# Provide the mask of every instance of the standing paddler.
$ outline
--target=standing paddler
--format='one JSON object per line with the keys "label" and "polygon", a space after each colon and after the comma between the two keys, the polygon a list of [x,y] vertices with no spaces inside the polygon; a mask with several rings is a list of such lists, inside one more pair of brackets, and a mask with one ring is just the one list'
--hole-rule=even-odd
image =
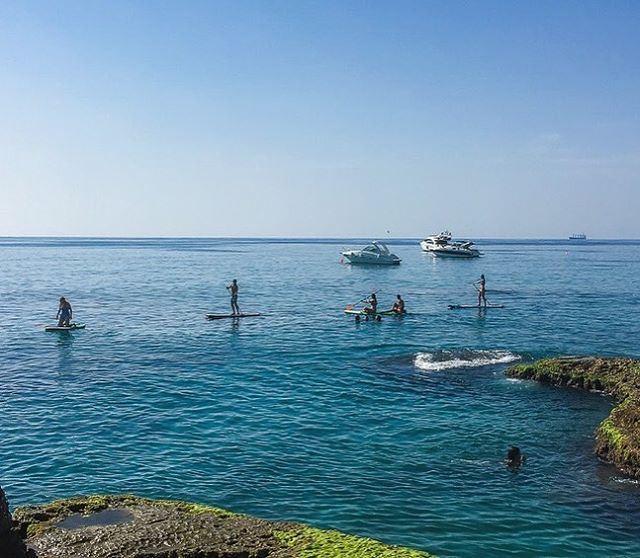
{"label": "standing paddler", "polygon": [[483,304],[485,308],[487,306],[486,291],[486,282],[484,274],[481,274],[480,279],[474,283],[478,292],[478,308]]}
{"label": "standing paddler", "polygon": [[231,298],[231,303],[232,315],[240,315],[240,310],[238,304],[238,290],[239,290],[238,286],[237,279],[233,279],[232,283],[225,288],[230,292]]}

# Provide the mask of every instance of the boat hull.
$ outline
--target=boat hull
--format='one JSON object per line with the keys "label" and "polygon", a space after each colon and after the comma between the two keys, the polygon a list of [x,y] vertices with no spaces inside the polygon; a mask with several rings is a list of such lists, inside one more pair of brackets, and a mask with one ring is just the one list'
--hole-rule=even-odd
{"label": "boat hull", "polygon": [[395,265],[399,265],[401,261],[399,258],[376,258],[370,257],[351,254],[343,253],[343,257],[351,264],[362,265],[384,265],[388,266]]}
{"label": "boat hull", "polygon": [[443,250],[430,250],[429,252],[433,254],[438,257],[444,257],[464,259],[475,258],[481,255],[479,251],[465,251]]}
{"label": "boat hull", "polygon": [[361,250],[352,250],[341,252],[341,254],[350,264],[367,265],[396,265],[400,264],[401,260],[397,255],[391,253],[388,248],[384,243],[374,240],[371,244]]}

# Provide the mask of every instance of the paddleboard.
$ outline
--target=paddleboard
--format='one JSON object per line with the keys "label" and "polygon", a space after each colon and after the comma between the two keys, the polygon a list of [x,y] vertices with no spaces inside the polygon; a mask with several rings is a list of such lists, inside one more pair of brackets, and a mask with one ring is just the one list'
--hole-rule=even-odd
{"label": "paddleboard", "polygon": [[85,329],[86,325],[81,323],[71,323],[70,326],[45,326],[45,332],[49,332],[70,331],[78,329]]}
{"label": "paddleboard", "polygon": [[504,308],[504,305],[492,305],[483,306],[473,305],[451,305],[451,304],[447,306],[450,310],[457,309],[475,309],[496,308]]}
{"label": "paddleboard", "polygon": [[262,315],[259,313],[242,313],[240,314],[207,314],[205,319],[212,320],[224,319],[233,318],[256,317]]}
{"label": "paddleboard", "polygon": [[350,315],[373,316],[377,315],[384,316],[392,316],[396,315],[400,316],[400,314],[396,314],[393,310],[387,310],[376,312],[375,314],[361,310],[345,309],[343,313]]}

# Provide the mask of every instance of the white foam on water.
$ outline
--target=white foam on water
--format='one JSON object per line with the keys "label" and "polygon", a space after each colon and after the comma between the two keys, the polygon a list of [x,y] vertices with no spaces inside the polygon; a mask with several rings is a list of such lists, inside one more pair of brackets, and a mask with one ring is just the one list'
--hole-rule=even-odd
{"label": "white foam on water", "polygon": [[640,480],[630,478],[616,477],[612,477],[611,480],[616,483],[621,484],[627,484],[638,485],[640,484]]}
{"label": "white foam on water", "polygon": [[509,351],[493,350],[479,350],[475,351],[440,351],[433,353],[426,352],[417,354],[414,359],[414,366],[419,369],[430,371],[437,371],[458,368],[474,368],[497,364],[510,363],[518,360],[522,357]]}

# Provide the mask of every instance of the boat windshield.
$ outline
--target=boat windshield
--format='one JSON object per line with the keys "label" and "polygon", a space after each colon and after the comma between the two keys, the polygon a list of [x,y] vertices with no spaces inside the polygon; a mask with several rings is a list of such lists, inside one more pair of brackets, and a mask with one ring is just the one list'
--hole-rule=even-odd
{"label": "boat windshield", "polygon": [[383,243],[377,242],[373,242],[367,249],[371,248],[372,251],[378,252],[383,255],[388,255],[390,254],[389,250],[385,244]]}

